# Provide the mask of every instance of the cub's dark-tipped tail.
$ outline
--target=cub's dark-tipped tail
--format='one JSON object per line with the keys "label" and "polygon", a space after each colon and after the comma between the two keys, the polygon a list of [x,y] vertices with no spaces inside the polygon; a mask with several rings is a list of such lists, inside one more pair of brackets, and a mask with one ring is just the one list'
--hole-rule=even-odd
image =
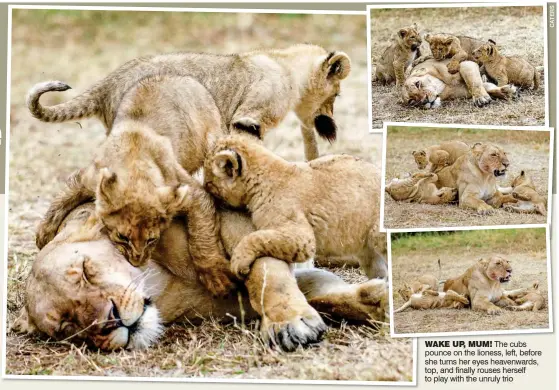
{"label": "cub's dark-tipped tail", "polygon": [[47,92],[57,91],[62,92],[72,88],[68,85],[60,81],[47,81],[35,85],[28,93],[26,99],[27,106],[31,114],[40,121],[57,123],[85,118],[93,116],[97,114],[99,110],[99,104],[89,91],[76,97],[67,102],[52,106],[44,107],[39,102],[40,96]]}

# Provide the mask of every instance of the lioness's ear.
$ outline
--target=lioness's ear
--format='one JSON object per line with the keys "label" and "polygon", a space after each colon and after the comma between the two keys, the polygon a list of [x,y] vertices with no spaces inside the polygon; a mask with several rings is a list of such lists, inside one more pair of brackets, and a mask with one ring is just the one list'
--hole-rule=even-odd
{"label": "lioness's ear", "polygon": [[101,168],[99,174],[100,176],[99,181],[97,198],[101,201],[110,206],[113,205],[112,198],[113,200],[113,193],[117,185],[117,177],[116,173],[112,172],[107,168]]}
{"label": "lioness's ear", "polygon": [[407,33],[407,29],[405,28],[401,28],[403,29],[400,29],[398,33],[401,38],[404,38],[405,37]]}
{"label": "lioness's ear", "polygon": [[24,306],[20,311],[17,318],[11,325],[8,332],[12,332],[23,334],[33,334],[38,332],[37,328],[32,322],[29,317],[26,307]]}
{"label": "lioness's ear", "polygon": [[223,150],[215,155],[213,159],[212,167],[212,171],[217,177],[235,179],[241,175],[243,167],[242,160],[240,156],[236,151],[232,150]]}
{"label": "lioness's ear", "polygon": [[327,78],[329,79],[333,78],[339,80],[345,79],[348,75],[351,69],[351,62],[349,57],[346,53],[339,51],[330,53],[324,62],[324,64],[327,70]]}
{"label": "lioness's ear", "polygon": [[179,185],[175,186],[170,186],[158,187],[156,190],[162,204],[165,205],[166,209],[172,211],[176,211],[187,207],[186,203],[189,199],[188,195],[191,193],[191,188],[187,185]]}

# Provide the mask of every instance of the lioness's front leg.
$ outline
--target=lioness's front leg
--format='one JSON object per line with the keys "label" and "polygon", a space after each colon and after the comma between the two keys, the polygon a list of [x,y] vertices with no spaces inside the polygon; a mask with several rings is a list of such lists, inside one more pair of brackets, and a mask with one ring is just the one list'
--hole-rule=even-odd
{"label": "lioness's front leg", "polygon": [[493,207],[488,204],[479,197],[480,190],[475,186],[469,185],[459,194],[459,207],[462,208],[468,209],[468,208],[476,210],[480,214],[486,214],[493,211]]}
{"label": "lioness's front leg", "polygon": [[255,261],[245,282],[249,295],[251,305],[255,311],[261,315],[261,333],[263,338],[272,342],[289,351],[293,350],[299,345],[305,346],[320,341],[327,328],[318,312],[310,305],[298,286],[295,278],[289,266],[286,262],[268,257],[261,257]]}
{"label": "lioness's front leg", "polygon": [[489,314],[496,314],[500,313],[502,309],[494,304],[489,300],[487,296],[481,295],[476,297],[472,299],[471,304],[472,309],[475,310],[487,312]]}
{"label": "lioness's front leg", "polygon": [[508,297],[504,295],[499,299],[499,300],[494,303],[497,306],[504,308],[515,306],[517,306],[516,302]]}
{"label": "lioness's front leg", "polygon": [[231,260],[231,269],[235,275],[240,276],[247,275],[253,262],[259,257],[268,256],[283,260],[289,263],[296,262],[304,262],[314,257],[316,252],[316,243],[314,233],[311,226],[307,223],[301,223],[295,224],[288,224],[278,229],[270,229],[258,230],[242,238],[238,245],[235,248]]}

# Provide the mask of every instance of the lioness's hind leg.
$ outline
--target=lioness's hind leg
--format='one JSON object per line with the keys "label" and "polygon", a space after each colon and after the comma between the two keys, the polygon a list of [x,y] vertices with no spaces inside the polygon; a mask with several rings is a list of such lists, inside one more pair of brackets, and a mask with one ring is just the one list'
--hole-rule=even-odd
{"label": "lioness's hind leg", "polygon": [[470,93],[473,101],[476,106],[481,107],[485,106],[491,102],[491,97],[486,90],[483,85],[478,65],[471,61],[465,61],[459,64],[459,68],[460,74],[465,82]]}
{"label": "lioness's hind leg", "polygon": [[310,304],[320,312],[327,314],[334,318],[363,323],[368,323],[372,320],[384,322],[388,320],[389,305],[388,300],[388,285],[383,279],[373,279],[360,284],[348,284],[337,276],[327,271],[318,269],[296,271],[297,281],[301,290],[305,295]]}
{"label": "lioness's hind leg", "polygon": [[262,317],[261,326],[261,334],[263,338],[287,351],[295,350],[299,345],[306,346],[320,341],[327,328],[320,315],[308,302],[298,286],[297,282],[290,269],[288,264],[283,261],[263,256],[255,261],[245,283],[249,294],[251,305]]}
{"label": "lioness's hind leg", "polygon": [[505,100],[514,99],[518,97],[518,88],[511,84],[509,84],[499,87],[492,83],[487,82],[483,84],[483,85],[486,90],[491,97]]}

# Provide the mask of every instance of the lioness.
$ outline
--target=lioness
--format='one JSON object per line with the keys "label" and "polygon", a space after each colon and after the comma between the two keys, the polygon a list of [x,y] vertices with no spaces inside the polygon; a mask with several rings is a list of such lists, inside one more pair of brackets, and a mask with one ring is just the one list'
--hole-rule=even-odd
{"label": "lioness", "polygon": [[393,312],[395,313],[399,313],[409,308],[421,310],[439,308],[455,308],[457,309],[466,307],[470,303],[467,297],[452,290],[444,292],[439,292],[435,290],[431,290],[427,289],[419,293],[415,293],[410,296],[409,300]]}
{"label": "lioness", "polygon": [[417,29],[417,24],[414,23],[413,25],[399,29],[395,36],[392,43],[385,49],[380,57],[376,67],[375,75],[376,79],[384,84],[389,84],[395,81],[397,87],[401,87],[405,79],[405,71],[408,66],[412,64],[419,55],[419,50],[422,40]]}
{"label": "lioness", "polygon": [[479,259],[475,264],[470,267],[461,275],[455,278],[446,279],[443,289],[446,292],[452,290],[457,293],[466,296],[470,301],[472,309],[486,312],[489,314],[496,314],[500,312],[502,307],[512,306],[516,306],[515,302],[506,296],[502,288],[501,284],[506,283],[510,280],[512,272],[512,268],[508,260],[500,256],[491,256],[491,257]]}
{"label": "lioness", "polygon": [[438,180],[436,184],[439,188],[448,187],[458,189],[459,208],[473,209],[482,215],[507,203],[516,203],[517,201],[512,195],[501,193],[497,185],[496,178],[504,175],[510,163],[503,149],[496,145],[485,143],[475,143],[467,154],[458,157],[454,164],[437,172]]}
{"label": "lioness", "polygon": [[239,276],[248,274],[251,264],[260,256],[271,256],[290,262],[304,262],[315,256],[358,256],[363,267],[369,277],[386,277],[386,262],[375,247],[379,216],[379,179],[378,168],[372,164],[348,155],[330,155],[305,163],[292,163],[286,161],[253,140],[241,135],[232,135],[218,140],[205,162],[204,171],[205,188],[212,194],[232,207],[246,207],[250,212],[257,231],[244,237],[234,251],[231,261],[231,270]]}
{"label": "lioness", "polygon": [[499,50],[493,41],[489,41],[476,49],[473,53],[474,59],[484,66],[486,72],[490,77],[496,81],[499,87],[511,84],[527,88],[532,88],[535,90],[539,88],[540,76],[536,68],[523,58],[519,56],[505,56],[500,54]]}
{"label": "lioness", "polygon": [[445,187],[439,188],[434,184],[439,180],[437,174],[429,172],[418,172],[408,178],[402,179],[394,178],[385,186],[385,190],[395,201],[402,201],[432,204],[443,204],[455,202],[458,191],[454,188]]}
{"label": "lioness", "polygon": [[522,213],[539,213],[542,215],[547,215],[546,204],[547,206],[547,199],[539,194],[536,190],[532,179],[522,169],[521,174],[514,178],[511,185],[512,187],[512,196],[517,199],[517,203],[507,205],[507,209]]}
{"label": "lioness", "polygon": [[[249,319],[262,317],[261,334],[287,351],[319,341],[326,328],[316,309],[347,320],[365,323],[370,319],[385,321],[388,310],[388,293],[386,281],[372,280],[361,284],[349,285],[333,274],[319,269],[296,270],[295,276],[284,261],[271,258],[258,258],[245,283],[248,293],[242,293],[242,303],[237,297],[213,298],[197,279],[188,248],[188,233],[183,222],[175,220],[163,234],[150,261],[143,270],[130,265],[108,238],[94,216],[94,205],[90,203],[79,206],[67,216],[55,238],[39,252],[25,285],[25,306],[11,328],[15,331],[29,333],[43,333],[57,340],[67,340],[80,343],[84,341],[103,350],[112,350],[120,348],[145,348],[154,344],[163,331],[163,325],[176,321],[196,322],[203,318],[216,318],[226,320],[231,316]],[[246,234],[254,230],[248,217],[240,213],[223,211],[220,215],[221,236],[228,251]],[[170,263],[181,263],[187,270],[184,277],[177,277],[164,266]]]}
{"label": "lioness", "polygon": [[446,142],[442,142],[437,145],[433,145],[424,149],[413,151],[412,154],[419,169],[421,170],[426,168],[430,164],[428,171],[435,173],[446,166],[453,164],[459,156],[467,153],[470,148],[467,144],[461,141],[448,141]]}
{"label": "lioness", "polygon": [[441,61],[445,59],[450,59],[450,61],[447,65],[448,73],[453,74],[458,72],[460,68],[460,63],[466,60],[475,61],[473,54],[474,50],[485,43],[481,40],[465,36],[456,36],[451,34],[441,33],[436,34],[426,34],[424,38],[429,44],[433,56],[437,61]]}
{"label": "lioness", "polygon": [[544,307],[545,300],[539,289],[539,282],[533,282],[532,288],[526,291],[515,294],[508,295],[512,299],[519,305],[515,306],[509,307],[510,309],[518,311],[537,311]]}
{"label": "lioness", "polygon": [[[321,47],[309,44],[296,44],[284,49],[257,50],[238,54],[220,55],[201,53],[176,53],[142,57],[126,63],[85,92],[65,103],[45,108],[39,102],[40,95],[50,91],[63,91],[71,89],[65,82],[53,81],[38,84],[28,93],[27,104],[34,117],[47,122],[58,122],[71,121],[94,116],[100,119],[109,133],[117,115],[121,100],[128,90],[146,77],[168,74],[191,78],[197,81],[205,91],[204,95],[210,95],[214,101],[211,107],[217,107],[221,120],[221,127],[214,128],[208,135],[214,137],[222,132],[234,130],[249,133],[261,138],[272,128],[278,125],[290,110],[294,112],[301,122],[305,148],[305,156],[309,160],[319,157],[313,127],[323,137],[331,141],[336,138],[336,125],[333,118],[333,108],[336,96],[340,93],[340,81],[347,77],[351,68],[350,58],[342,51],[328,51]],[[207,146],[198,138],[190,140],[190,134],[183,134],[182,147],[190,143],[202,150]],[[194,170],[200,167],[201,161],[195,151],[189,161]],[[180,91],[186,99],[197,98],[196,92]]]}
{"label": "lioness", "polygon": [[430,59],[412,68],[404,83],[402,90],[402,101],[406,104],[412,106],[421,106],[425,108],[435,108],[440,107],[442,101],[455,99],[470,98],[476,106],[481,107],[490,103],[493,98],[508,100],[516,96],[517,88],[512,85],[506,85],[499,87],[489,82],[482,82],[479,66],[473,61],[464,61],[459,64],[459,73],[451,74],[446,67],[450,60],[437,61],[434,59]]}

